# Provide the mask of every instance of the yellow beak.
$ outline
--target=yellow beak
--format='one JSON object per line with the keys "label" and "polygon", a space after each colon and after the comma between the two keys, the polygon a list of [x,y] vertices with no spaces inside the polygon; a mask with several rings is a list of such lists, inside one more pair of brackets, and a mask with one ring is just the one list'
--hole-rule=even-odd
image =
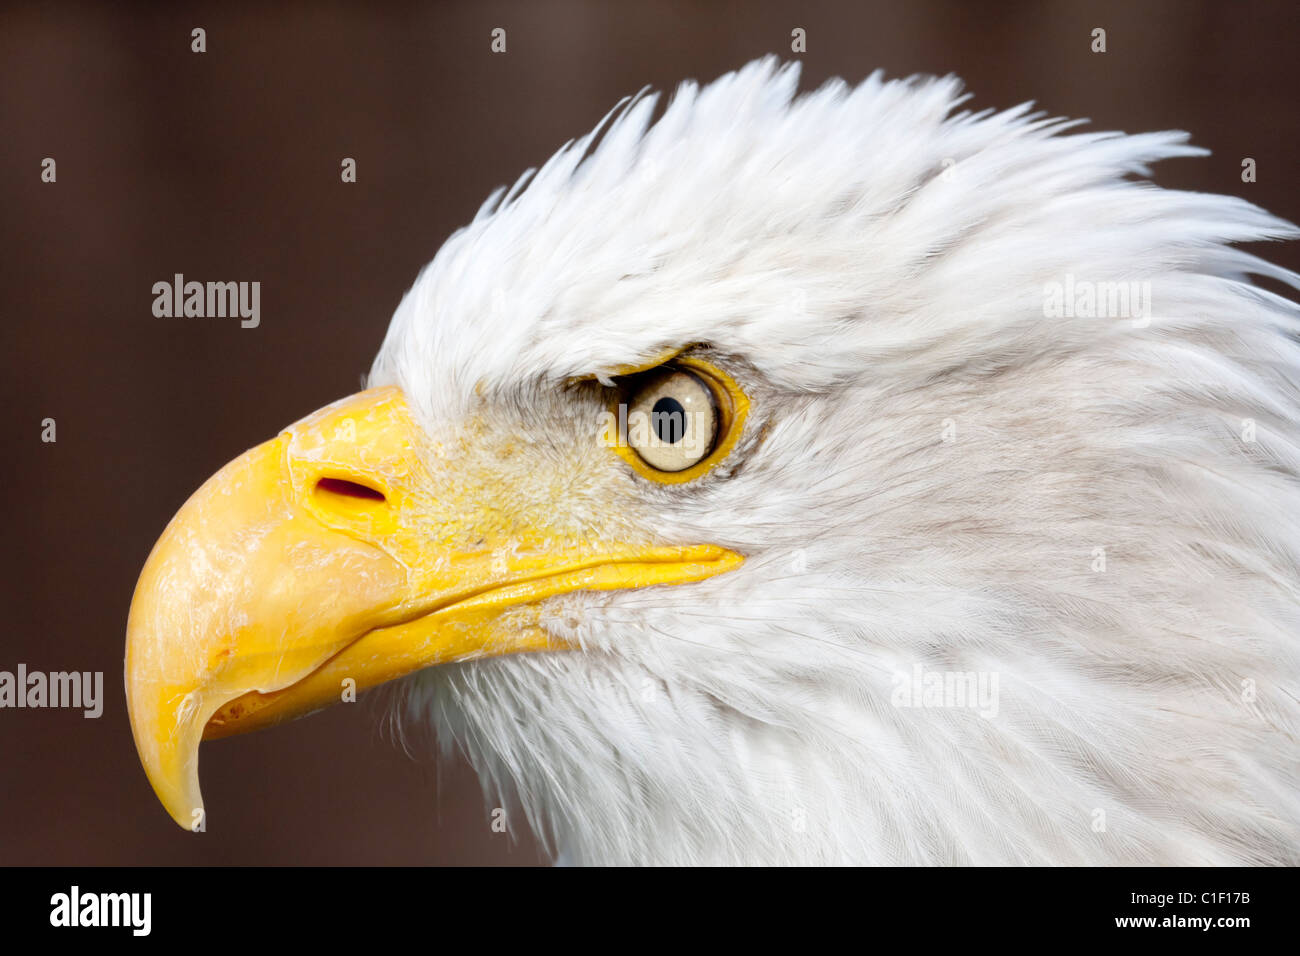
{"label": "yellow beak", "polygon": [[537,601],[574,590],[603,590],[697,581],[736,567],[743,558],[718,546],[658,547],[554,537],[544,528],[521,527],[507,516],[505,490],[493,476],[429,468],[424,438],[398,389],[381,387],[329,405],[233,461],[206,482],[173,518],[149,556],[136,587],[127,627],[125,678],[129,714],[137,750],[153,788],[170,815],[183,827],[197,829],[204,823],[198,776],[199,741],[258,729],[323,708],[365,689],[435,664],[558,646],[538,624]]}

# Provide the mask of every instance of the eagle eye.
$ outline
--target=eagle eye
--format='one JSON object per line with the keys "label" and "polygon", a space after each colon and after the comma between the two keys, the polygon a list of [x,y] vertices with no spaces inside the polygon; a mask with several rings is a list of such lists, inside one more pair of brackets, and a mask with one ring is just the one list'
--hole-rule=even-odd
{"label": "eagle eye", "polygon": [[646,464],[660,471],[672,473],[684,471],[704,459],[713,449],[718,429],[717,401],[708,385],[692,372],[670,366],[659,370],[633,390],[627,403],[627,443]]}
{"label": "eagle eye", "polygon": [[666,364],[621,378],[616,400],[620,434],[616,449],[642,476],[664,483],[679,483],[699,477],[729,453],[739,436],[749,400],[732,379],[722,371],[695,356],[679,356]]}

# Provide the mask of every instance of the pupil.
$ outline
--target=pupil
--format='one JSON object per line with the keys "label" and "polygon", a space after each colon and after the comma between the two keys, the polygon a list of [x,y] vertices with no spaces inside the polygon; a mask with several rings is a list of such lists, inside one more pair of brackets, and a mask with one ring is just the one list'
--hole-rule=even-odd
{"label": "pupil", "polygon": [[663,397],[657,400],[652,410],[652,425],[659,440],[668,444],[674,444],[681,440],[684,434],[684,419],[685,409],[681,403],[671,397]]}

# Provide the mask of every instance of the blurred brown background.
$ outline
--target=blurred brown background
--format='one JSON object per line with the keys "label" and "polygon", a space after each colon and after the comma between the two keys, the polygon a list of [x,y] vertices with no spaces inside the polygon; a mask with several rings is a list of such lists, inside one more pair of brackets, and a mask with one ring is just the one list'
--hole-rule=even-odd
{"label": "blurred brown background", "polygon": [[[121,687],[123,633],[135,578],[154,540],[185,497],[224,462],[320,405],[357,389],[402,293],[449,233],[472,217],[483,197],[594,124],[624,93],[715,76],[768,51],[790,56],[791,29],[806,29],[805,87],[837,74],[855,81],[881,66],[891,75],[958,72],[975,93],[974,107],[1008,107],[1030,98],[1052,113],[1090,117],[1095,128],[1185,129],[1214,156],[1168,162],[1155,171],[1162,185],[1242,195],[1291,220],[1300,219],[1295,177],[1300,145],[1296,3],[1110,3],[560,2],[269,6],[220,4],[11,6],[0,12],[0,350],[4,448],[1,669],[103,670],[106,710],[98,721],[68,710],[0,710],[0,864],[279,863],[535,863],[542,858],[528,833],[494,834],[477,782],[464,764],[407,755],[380,731],[378,702],[337,708],[271,732],[204,745],[202,777],[210,815],[205,835],[179,831],[152,795],[132,746]],[[179,272],[195,279],[262,282],[262,326],[244,331],[236,319],[155,319],[151,286]],[[1300,249],[1271,247],[1269,257],[1298,269]],[[357,158],[358,183],[340,183],[341,158]],[[1258,160],[1258,183],[1240,182],[1244,156]],[[1092,28],[1107,29],[1108,53],[1090,52]],[[57,444],[40,442],[42,418],[57,419]],[[492,28],[507,29],[507,53],[489,51]],[[56,158],[57,184],[40,182],[42,158]],[[207,29],[207,53],[190,52],[192,28]]]}

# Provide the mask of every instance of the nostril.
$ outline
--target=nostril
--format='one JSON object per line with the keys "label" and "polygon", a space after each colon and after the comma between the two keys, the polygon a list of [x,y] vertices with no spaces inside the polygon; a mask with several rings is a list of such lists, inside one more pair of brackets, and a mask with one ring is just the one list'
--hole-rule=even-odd
{"label": "nostril", "polygon": [[340,478],[325,477],[318,480],[316,487],[316,493],[326,495],[381,502],[386,500],[385,495],[379,490],[364,484]]}

